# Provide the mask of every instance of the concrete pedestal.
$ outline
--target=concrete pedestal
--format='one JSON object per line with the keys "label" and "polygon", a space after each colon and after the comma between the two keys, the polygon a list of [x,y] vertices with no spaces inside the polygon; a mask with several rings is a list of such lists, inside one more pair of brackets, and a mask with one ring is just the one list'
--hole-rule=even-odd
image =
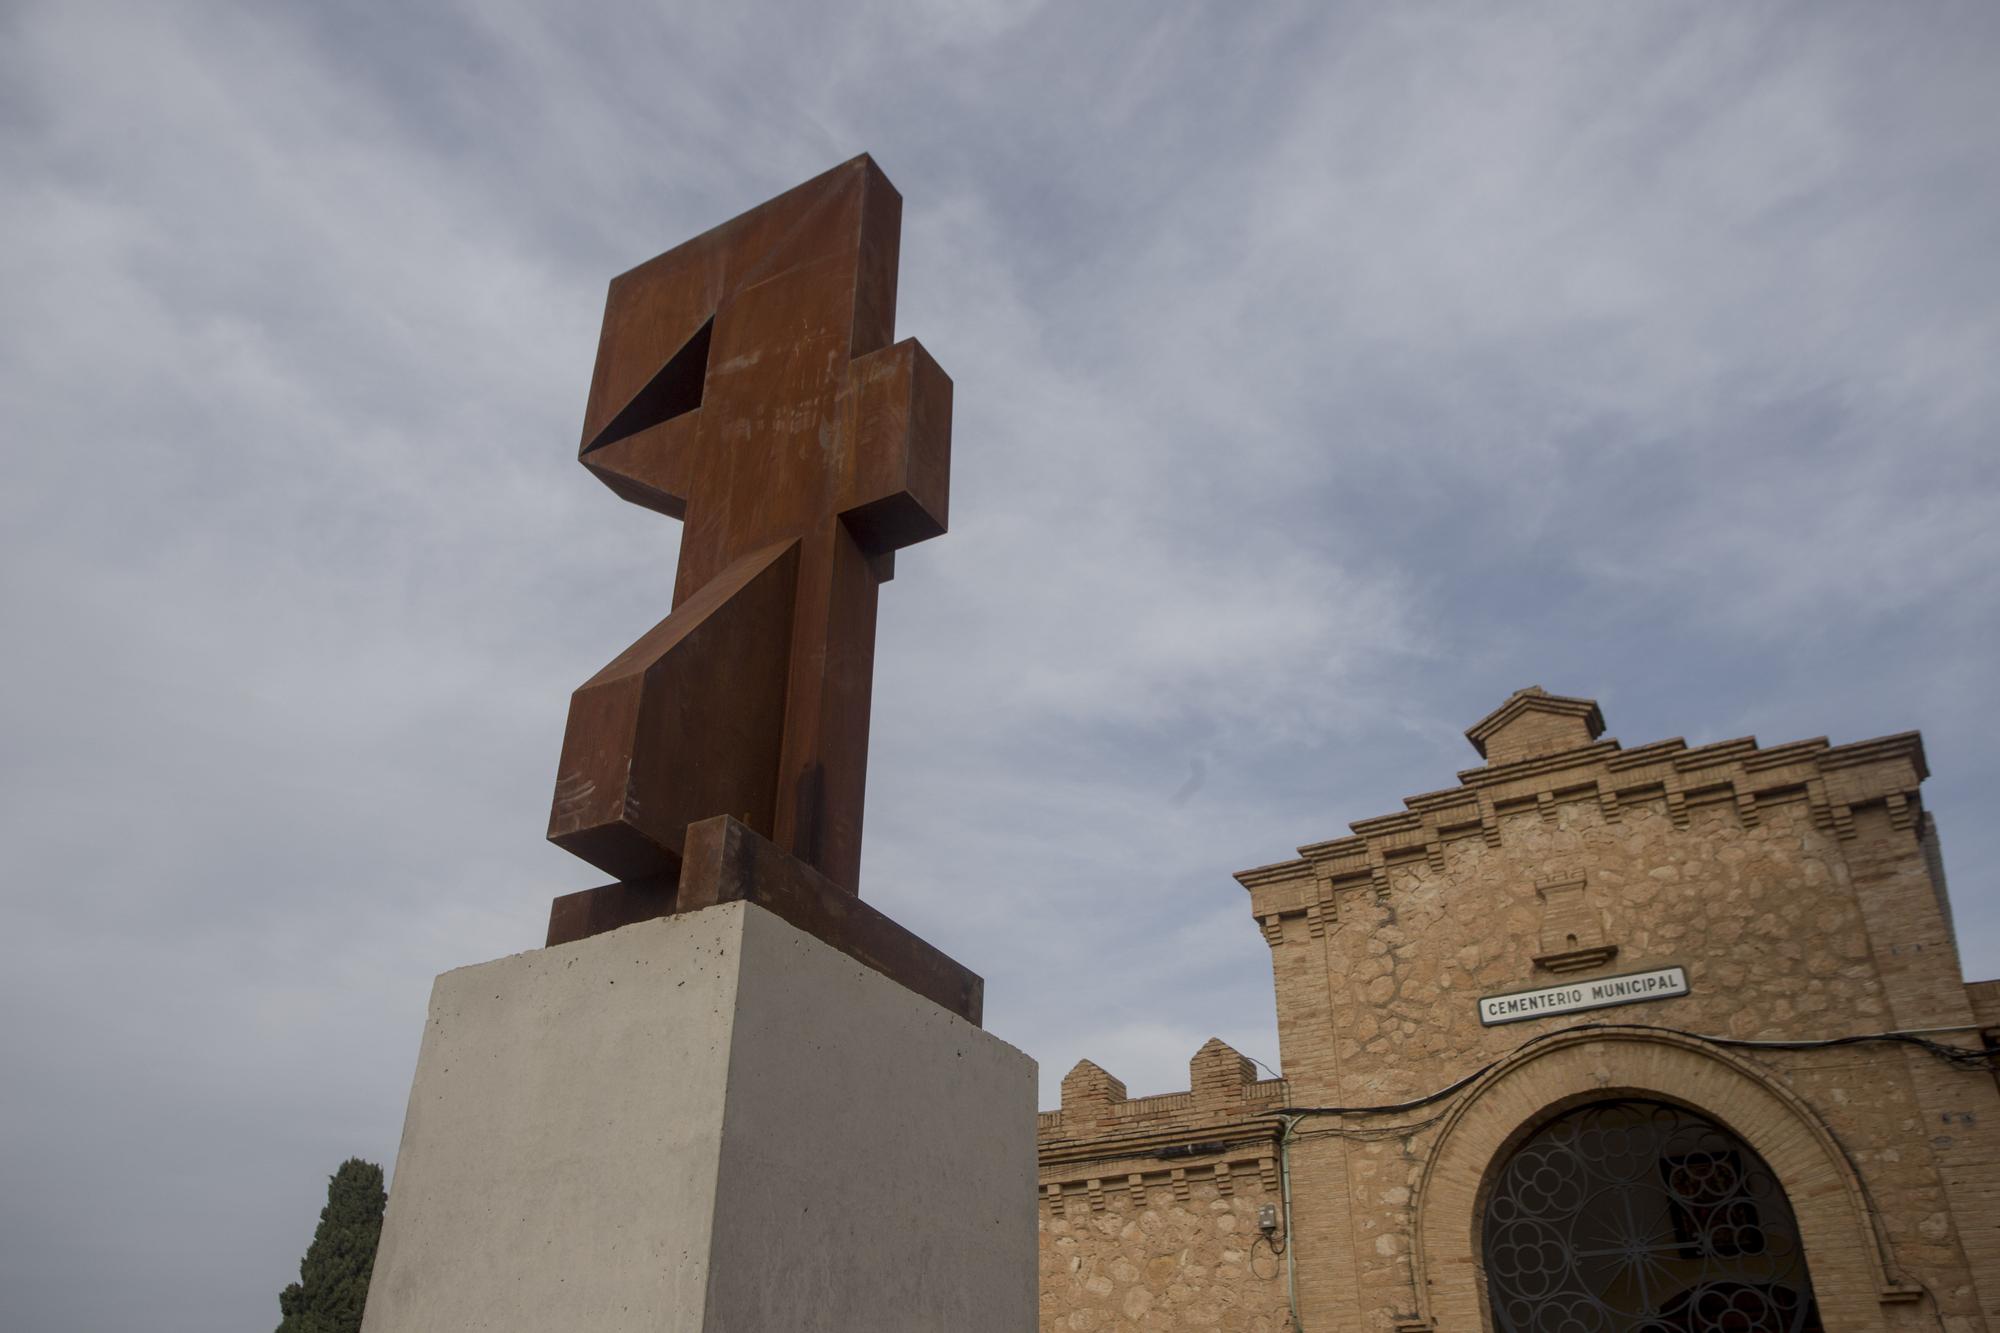
{"label": "concrete pedestal", "polygon": [[1029,1333],[1036,1324],[1035,1064],[1020,1052],[753,904],[737,901],[447,973],[435,985],[366,1311],[363,1333],[640,1333],[890,1332]]}

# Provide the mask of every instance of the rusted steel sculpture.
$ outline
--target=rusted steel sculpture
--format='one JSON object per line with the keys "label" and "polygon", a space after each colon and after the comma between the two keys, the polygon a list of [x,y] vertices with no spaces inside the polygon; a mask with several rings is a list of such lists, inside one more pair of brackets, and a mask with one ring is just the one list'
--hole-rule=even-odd
{"label": "rusted steel sculpture", "polygon": [[[878,585],[893,576],[894,551],[945,531],[952,383],[914,339],[892,344],[902,199],[866,155],[806,183],[612,280],[579,458],[620,497],[685,521],[671,614],[573,694],[547,836],[621,882],[556,900],[550,944],[731,897],[751,897],[853,954],[909,952],[900,962],[863,957],[880,970],[908,972],[926,946],[857,900]],[[978,979],[929,950],[916,990],[968,991],[976,1022]]]}

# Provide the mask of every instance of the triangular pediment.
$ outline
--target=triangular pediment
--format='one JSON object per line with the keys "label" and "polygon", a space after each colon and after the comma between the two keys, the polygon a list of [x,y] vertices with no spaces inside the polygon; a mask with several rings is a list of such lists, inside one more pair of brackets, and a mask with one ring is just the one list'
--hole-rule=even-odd
{"label": "triangular pediment", "polygon": [[1604,731],[1604,719],[1595,699],[1551,695],[1539,686],[1530,686],[1511,695],[1502,705],[1465,732],[1468,739],[1488,764],[1501,764],[1563,752],[1589,745]]}

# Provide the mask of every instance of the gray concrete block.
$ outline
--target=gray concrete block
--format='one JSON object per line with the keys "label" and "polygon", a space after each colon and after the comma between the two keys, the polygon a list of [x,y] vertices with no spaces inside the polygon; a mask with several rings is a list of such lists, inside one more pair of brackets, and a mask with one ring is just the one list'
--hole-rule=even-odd
{"label": "gray concrete block", "polygon": [[363,1333],[451,1333],[455,1330],[686,1333],[881,1330],[1029,1333],[1036,1321],[1035,1064],[1020,1052],[754,906],[737,902],[451,972],[436,981],[374,1274]]}

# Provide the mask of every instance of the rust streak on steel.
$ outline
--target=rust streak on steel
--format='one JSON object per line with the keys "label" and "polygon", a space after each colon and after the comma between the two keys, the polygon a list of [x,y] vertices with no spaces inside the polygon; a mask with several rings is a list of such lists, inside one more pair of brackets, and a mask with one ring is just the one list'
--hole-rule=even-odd
{"label": "rust streak on steel", "polygon": [[566,938],[673,911],[691,824],[727,815],[812,870],[829,892],[857,894],[878,586],[892,576],[894,551],[946,530],[952,383],[914,339],[892,344],[902,199],[869,157],[859,156],[612,280],[580,447],[580,460],[622,498],[685,521],[670,614],[573,694],[547,836],[621,881],[567,906]]}

